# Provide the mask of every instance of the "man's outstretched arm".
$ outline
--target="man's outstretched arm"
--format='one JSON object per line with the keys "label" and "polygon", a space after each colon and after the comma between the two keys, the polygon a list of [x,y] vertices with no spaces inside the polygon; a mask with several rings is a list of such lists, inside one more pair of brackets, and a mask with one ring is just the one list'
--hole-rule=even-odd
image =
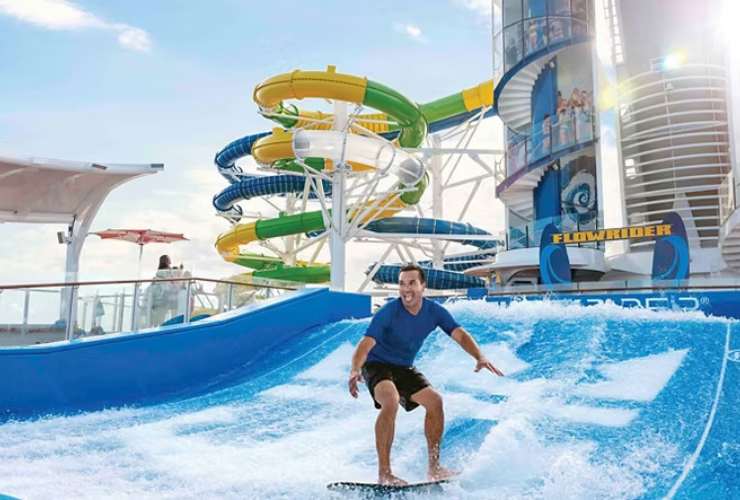
{"label": "man's outstretched arm", "polygon": [[499,376],[504,376],[502,372],[493,365],[483,354],[474,338],[462,327],[458,327],[452,332],[451,336],[462,348],[476,360],[476,364],[475,371],[477,372],[484,368]]}
{"label": "man's outstretched arm", "polygon": [[363,336],[356,348],[352,358],[352,364],[348,383],[349,387],[349,391],[353,398],[357,398],[359,393],[357,385],[362,379],[361,369],[364,364],[371,349],[375,346],[376,342],[374,338],[367,336]]}

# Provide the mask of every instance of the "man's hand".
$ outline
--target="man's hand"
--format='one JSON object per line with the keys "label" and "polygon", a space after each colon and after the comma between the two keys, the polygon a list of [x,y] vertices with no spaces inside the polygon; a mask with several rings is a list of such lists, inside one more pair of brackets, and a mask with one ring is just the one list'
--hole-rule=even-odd
{"label": "man's hand", "polygon": [[365,363],[367,356],[371,349],[375,346],[376,342],[373,337],[364,336],[358,344],[353,355],[350,374],[348,384],[350,393],[353,398],[357,398],[359,393],[357,385],[358,383],[363,381],[361,373],[361,368]]}
{"label": "man's hand", "polygon": [[350,393],[353,398],[357,398],[359,393],[358,386],[358,382],[362,382],[363,380],[361,372],[358,370],[351,370],[348,383]]}
{"label": "man's hand", "polygon": [[504,374],[491,363],[488,359],[483,356],[481,356],[477,361],[474,371],[477,372],[484,368],[489,370],[494,374],[500,376],[504,376]]}

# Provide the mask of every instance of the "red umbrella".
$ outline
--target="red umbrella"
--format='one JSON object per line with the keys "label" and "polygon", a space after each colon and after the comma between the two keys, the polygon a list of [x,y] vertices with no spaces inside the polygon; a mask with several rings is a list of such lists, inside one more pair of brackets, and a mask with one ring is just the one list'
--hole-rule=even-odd
{"label": "red umbrella", "polygon": [[109,229],[101,231],[89,233],[98,235],[103,239],[112,239],[130,242],[139,245],[139,275],[140,273],[141,262],[144,245],[150,243],[170,243],[185,240],[189,240],[181,233],[173,233],[147,229]]}

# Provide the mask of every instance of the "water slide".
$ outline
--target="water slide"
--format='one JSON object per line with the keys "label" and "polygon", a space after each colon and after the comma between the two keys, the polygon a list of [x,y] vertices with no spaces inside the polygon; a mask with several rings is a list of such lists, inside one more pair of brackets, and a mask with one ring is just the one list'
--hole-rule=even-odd
{"label": "water slide", "polygon": [[[418,202],[426,187],[427,182],[420,161],[398,148],[411,148],[419,146],[427,133],[445,129],[463,122],[492,104],[493,81],[489,81],[454,94],[425,104],[417,105],[392,89],[368,79],[337,73],[332,66],[325,71],[296,71],[271,78],[255,87],[254,99],[263,115],[276,121],[284,128],[277,128],[270,132],[248,135],[229,144],[216,155],[215,161],[220,173],[232,184],[214,197],[214,206],[220,213],[231,214],[237,221],[241,214],[235,203],[257,196],[282,195],[289,193],[303,193],[305,189],[304,168],[295,158],[317,171],[332,170],[338,131],[331,130],[333,115],[314,111],[304,111],[285,101],[291,99],[318,98],[332,99],[367,106],[380,112],[357,117],[345,142],[345,158],[354,171],[382,169],[390,175],[396,175],[406,190],[401,196],[387,196],[349,214],[349,218],[360,217],[363,223],[389,218],[401,210]],[[305,233],[317,233],[327,229],[320,210],[236,225],[217,239],[216,248],[225,260],[252,268],[254,276],[294,280],[313,283],[329,281],[329,266],[300,262],[289,267],[275,257],[241,252],[239,247],[254,241]],[[237,159],[252,155],[258,163],[289,173],[272,176],[244,175],[236,164]],[[385,141],[364,134],[368,132],[393,140],[393,148]],[[330,183],[324,182],[322,188],[325,195],[331,192]]]}
{"label": "water slide", "polygon": [[[740,383],[740,324],[681,312],[632,310],[628,319],[623,309],[610,305],[585,307],[547,302],[518,302],[507,308],[488,303],[463,301],[447,306],[466,329],[470,330],[506,377],[474,372],[471,359],[442,333],[433,334],[422,349],[417,365],[444,396],[446,423],[442,456],[445,463],[463,471],[458,481],[446,487],[443,498],[740,498],[740,447],[737,424]],[[255,334],[271,341],[250,362],[219,377],[199,380],[202,392],[157,405],[7,422],[0,426],[0,491],[19,498],[88,498],[169,496],[175,498],[331,498],[324,485],[337,480],[373,481],[376,470],[373,429],[376,414],[364,386],[358,401],[347,395],[346,379],[353,346],[365,332],[369,319],[334,321],[294,332],[271,338],[269,332]],[[393,459],[395,473],[410,480],[423,479],[426,460],[422,410],[398,413]],[[200,372],[218,358],[213,351],[203,353],[186,343],[206,327],[193,325],[185,335],[175,328],[127,338],[126,344],[161,342],[152,353],[152,368],[181,351],[193,357],[183,372]],[[102,368],[101,377],[80,379],[69,385],[90,385],[151,368],[139,359],[118,358],[118,364]],[[236,350],[255,335],[226,330],[212,333],[212,338],[227,338],[221,347]],[[86,352],[92,362],[113,347],[83,342],[63,348]],[[163,351],[163,337],[182,348]],[[291,319],[302,316],[282,308],[279,316]],[[17,371],[6,382],[17,387],[21,379]],[[167,371],[164,384],[179,372]],[[84,364],[68,371],[79,374]]]}
{"label": "water slide", "polygon": [[[472,238],[455,241],[461,244],[475,247],[479,250],[470,254],[445,257],[443,264],[443,269],[434,269],[432,261],[419,261],[418,264],[425,269],[427,281],[427,287],[433,289],[459,289],[485,287],[485,282],[479,278],[463,274],[462,271],[488,262],[495,255],[495,251],[500,242],[489,240],[478,240]],[[365,227],[372,232],[383,233],[437,235],[451,235],[490,236],[489,232],[465,223],[437,219],[406,217],[392,217],[371,222]],[[386,283],[398,283],[401,265],[385,264],[379,266],[372,278],[374,282],[381,284]],[[372,272],[373,265],[368,269],[368,273]]]}

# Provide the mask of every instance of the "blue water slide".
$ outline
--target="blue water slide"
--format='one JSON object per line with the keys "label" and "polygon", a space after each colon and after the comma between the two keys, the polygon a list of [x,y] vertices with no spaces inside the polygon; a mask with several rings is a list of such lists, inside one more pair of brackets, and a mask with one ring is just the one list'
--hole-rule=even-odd
{"label": "blue water slide", "polygon": [[[228,187],[213,197],[213,204],[217,211],[225,211],[235,209],[236,203],[254,196],[276,195],[303,192],[303,184],[300,176],[281,175],[279,180],[270,183],[263,181],[261,177],[245,176],[235,162],[239,159],[251,155],[252,147],[256,141],[271,134],[271,132],[262,132],[255,134],[251,134],[231,142],[216,154],[214,161],[221,175],[225,177],[233,186]],[[477,115],[481,110],[473,110],[428,124],[428,132],[432,133],[447,129],[461,124]],[[398,131],[381,134],[385,139],[392,140],[397,136]],[[495,116],[495,112],[492,107],[484,114],[484,118]],[[330,183],[324,182],[324,193],[330,193]],[[286,179],[293,176],[295,179]]]}
{"label": "blue water slide", "polygon": [[[305,177],[300,175],[291,175],[286,174],[271,176],[252,176],[241,180],[230,185],[214,197],[213,202],[214,207],[220,211],[230,210],[238,201],[247,200],[254,197],[270,195],[281,195],[291,193],[303,193],[305,186]],[[324,192],[327,196],[331,194],[331,183],[322,179]],[[309,196],[315,197],[315,193],[311,192]]]}
{"label": "blue water slide", "polygon": [[[475,253],[461,254],[445,257],[443,261],[443,270],[462,272],[466,270],[486,263],[490,263],[491,259],[496,256],[496,252],[487,252],[483,253]],[[433,263],[432,260],[423,260],[418,262],[418,264],[423,267],[432,267]]]}
{"label": "blue water slide", "polygon": [[[373,221],[367,225],[365,229],[379,233],[407,233],[429,235],[450,235],[454,236],[467,235],[491,236],[489,232],[475,227],[470,224],[445,220],[428,218],[406,217],[392,217]],[[465,245],[471,245],[481,249],[491,249],[497,247],[497,242],[492,240],[480,240],[471,239],[467,240],[455,240]]]}
{"label": "blue water slide", "polygon": [[[427,288],[441,290],[449,290],[475,288],[485,287],[485,281],[480,278],[463,274],[459,272],[449,271],[426,267],[424,270],[426,276]],[[392,264],[390,265],[381,265],[373,277],[373,281],[377,283],[386,283],[397,284],[399,279],[401,265]]]}
{"label": "blue water slide", "polygon": [[251,155],[251,151],[253,146],[256,141],[271,134],[271,132],[262,132],[255,134],[251,134],[231,142],[215,155],[214,162],[218,167],[220,173],[230,182],[239,180],[238,177],[229,175],[229,173],[239,174],[242,170],[236,166],[236,161],[241,158]]}
{"label": "blue water slide", "polygon": [[[432,269],[432,261],[420,261],[419,266],[424,267],[427,277],[427,286],[432,289],[456,289],[484,287],[486,283],[480,278],[464,275],[460,271],[483,264],[496,254],[495,250],[499,242],[492,240],[479,240],[473,238],[461,240],[454,239],[461,244],[474,246],[482,250],[492,250],[492,251],[470,256],[466,255],[447,257],[444,262],[444,269]],[[490,236],[489,232],[466,223],[426,218],[402,217],[392,217],[371,222],[365,228],[369,230],[380,233],[406,233],[426,235],[471,235]],[[381,266],[372,278],[375,283],[397,283],[401,265],[392,264]]]}

